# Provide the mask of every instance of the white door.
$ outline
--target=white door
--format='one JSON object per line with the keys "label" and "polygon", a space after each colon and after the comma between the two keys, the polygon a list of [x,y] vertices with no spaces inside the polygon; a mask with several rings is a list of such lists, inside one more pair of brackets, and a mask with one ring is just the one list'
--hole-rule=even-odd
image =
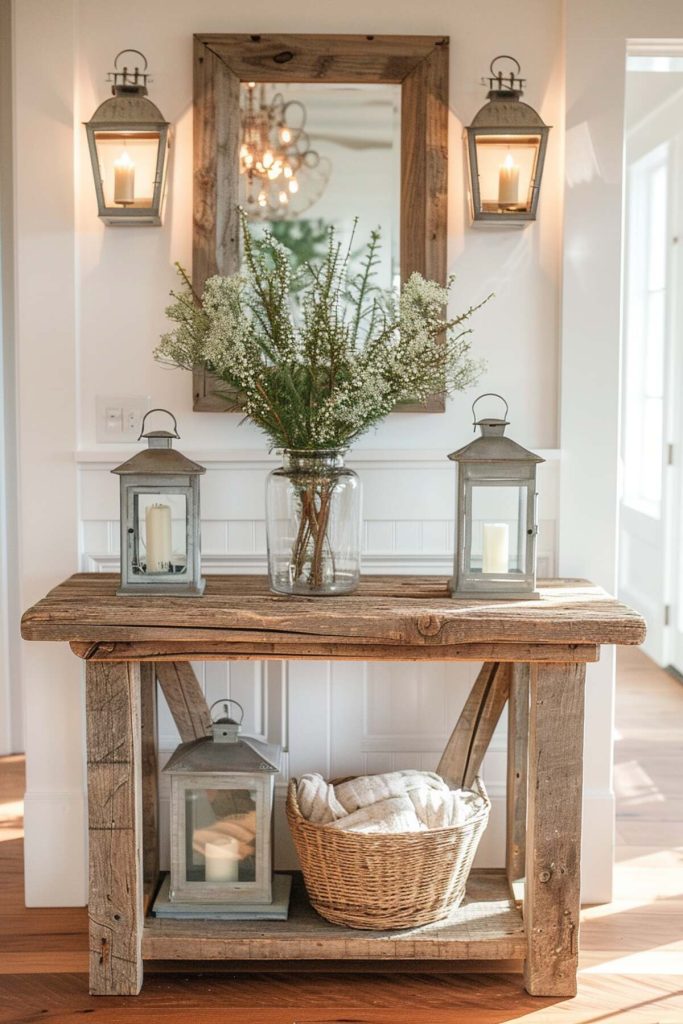
{"label": "white door", "polygon": [[673,194],[675,147],[670,139],[642,152],[643,137],[626,137],[626,203],[623,322],[622,462],[623,474],[620,513],[620,596],[645,616],[649,630],[644,649],[660,664],[666,664],[666,613],[670,585],[667,557],[672,541],[672,522],[668,514],[671,497],[671,474],[669,470],[668,397],[667,392],[672,310],[673,240],[671,225],[675,198]]}
{"label": "white door", "polygon": [[672,441],[669,450],[669,479],[667,514],[670,521],[670,556],[667,560],[670,566],[671,585],[667,613],[668,626],[665,647],[665,664],[670,665],[683,675],[683,179],[683,133],[674,141],[674,163],[676,190],[673,213],[672,254],[671,278],[673,282],[670,327],[670,352],[668,394],[670,398],[669,404],[668,427]]}

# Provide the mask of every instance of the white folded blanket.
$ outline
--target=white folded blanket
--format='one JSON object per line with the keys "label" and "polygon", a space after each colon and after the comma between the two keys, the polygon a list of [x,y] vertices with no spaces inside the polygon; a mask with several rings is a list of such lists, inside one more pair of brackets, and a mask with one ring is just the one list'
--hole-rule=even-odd
{"label": "white folded blanket", "polygon": [[423,831],[427,828],[418,818],[413,802],[406,796],[395,796],[361,808],[331,823],[329,827],[347,831],[366,833],[398,833]]}
{"label": "white folded blanket", "polygon": [[307,820],[317,823],[326,824],[344,816],[348,813],[335,796],[335,788],[331,783],[327,783],[319,773],[303,775],[298,783],[297,794],[297,800],[302,814]]}
{"label": "white folded blanket", "polygon": [[463,824],[483,806],[483,798],[470,790],[450,790],[445,782],[435,773],[407,770],[372,776],[363,776],[341,783],[335,787],[316,772],[301,777],[297,789],[297,798],[302,815],[310,821],[347,831],[386,833],[410,832],[441,828]]}
{"label": "white folded blanket", "polygon": [[383,774],[357,777],[341,783],[334,788],[337,799],[344,809],[349,813],[391,797],[405,796],[416,790],[436,790],[448,793],[448,787],[442,778],[434,773],[414,770],[403,770]]}

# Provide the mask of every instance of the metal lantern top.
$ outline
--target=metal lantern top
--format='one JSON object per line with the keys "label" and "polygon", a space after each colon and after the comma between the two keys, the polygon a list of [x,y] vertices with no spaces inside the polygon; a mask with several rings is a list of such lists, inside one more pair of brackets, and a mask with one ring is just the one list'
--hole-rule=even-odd
{"label": "metal lantern top", "polygon": [[[479,396],[472,405],[473,423],[475,433],[478,426],[482,434],[467,445],[449,454],[448,459],[460,463],[495,463],[514,462],[541,463],[545,461],[542,457],[528,450],[510,438],[504,436],[505,428],[510,424],[507,419],[508,407],[506,400],[496,393],[486,393]],[[505,405],[504,419],[489,417],[477,419],[475,409],[478,402],[485,397],[498,398]]]}
{"label": "metal lantern top", "polygon": [[[172,447],[172,441],[179,438],[176,417],[167,410],[159,408],[147,411],[143,419],[138,440],[146,439],[149,447],[111,471],[118,475],[199,475],[207,472],[204,467],[183,455]],[[173,420],[173,430],[160,430],[144,431],[145,420],[151,415],[159,412],[165,413]]]}
{"label": "metal lantern top", "polygon": [[[181,744],[166,764],[164,771],[178,775],[213,773],[217,772],[262,773],[274,774],[280,771],[281,761],[281,748],[277,745],[267,743],[252,737],[240,736],[240,728],[243,716],[243,709],[237,701],[222,699],[213,704],[210,710],[220,704],[224,707],[224,716],[212,722],[212,735]],[[228,704],[235,704],[241,712],[239,722],[232,718],[228,712]]]}
{"label": "metal lantern top", "polygon": [[[112,97],[100,104],[87,125],[96,130],[124,131],[134,127],[138,129],[143,127],[160,130],[169,126],[157,106],[147,98],[147,82],[152,80],[147,72],[148,63],[146,58],[139,50],[127,49],[119,52],[114,61],[114,70],[108,74],[107,81],[111,82]],[[132,70],[128,65],[118,66],[119,59],[125,54],[135,54],[145,62],[141,71],[137,63]]]}
{"label": "metal lantern top", "polygon": [[[493,59],[490,65],[490,76],[482,78],[482,85],[488,81],[489,89],[487,96],[488,102],[475,116],[468,130],[501,131],[509,133],[544,130],[546,134],[549,129],[540,116],[529,104],[520,101],[526,80],[518,76],[521,70],[519,62],[513,57],[506,55],[499,55]],[[511,71],[505,76],[501,70],[493,70],[499,61],[509,60],[516,66],[516,71]]]}

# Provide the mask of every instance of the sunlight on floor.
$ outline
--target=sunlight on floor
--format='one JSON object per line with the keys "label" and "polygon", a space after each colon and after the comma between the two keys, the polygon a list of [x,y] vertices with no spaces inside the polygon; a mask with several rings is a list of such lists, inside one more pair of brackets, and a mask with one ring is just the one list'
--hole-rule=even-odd
{"label": "sunlight on floor", "polygon": [[24,804],[23,800],[15,801],[0,802],[0,822],[7,820],[14,820],[22,817],[24,812]]}
{"label": "sunlight on floor", "polygon": [[614,787],[623,805],[632,806],[655,801],[664,802],[666,798],[652,778],[637,760],[626,761],[614,765]]}

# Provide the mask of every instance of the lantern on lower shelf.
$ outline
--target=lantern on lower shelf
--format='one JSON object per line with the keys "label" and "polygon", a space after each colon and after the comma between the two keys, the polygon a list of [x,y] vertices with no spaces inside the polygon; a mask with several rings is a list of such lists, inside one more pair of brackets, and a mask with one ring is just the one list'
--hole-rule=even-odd
{"label": "lantern on lower shelf", "polygon": [[[501,396],[489,393],[478,398],[472,406],[475,430],[479,427],[482,435],[447,457],[458,464],[457,491],[456,550],[451,592],[454,597],[496,599],[535,598],[536,572],[537,507],[536,468],[544,459],[504,436],[507,420],[508,405]],[[497,397],[505,406],[505,418],[476,419],[475,408],[480,398]]]}
{"label": "lantern on lower shelf", "polygon": [[[140,437],[147,440],[148,448],[113,470],[120,478],[121,566],[121,583],[118,593],[125,595],[201,596],[206,582],[201,578],[200,553],[200,514],[199,477],[206,469],[172,448],[172,440],[179,438],[175,417],[168,410],[152,409],[143,418]],[[161,412],[170,416],[173,422],[173,430],[144,431],[145,422],[151,414]]]}
{"label": "lantern on lower shelf", "polygon": [[[470,184],[470,208],[473,221],[497,224],[522,224],[535,220],[542,178],[549,128],[534,109],[520,99],[525,81],[519,77],[520,65],[514,58],[500,55],[490,63],[488,103],[481,108],[466,131]],[[517,68],[505,74],[495,66],[504,61],[510,61]]]}
{"label": "lantern on lower shelf", "polygon": [[[87,134],[100,218],[107,224],[144,225],[160,225],[168,147],[169,125],[157,107],[147,96],[147,59],[138,50],[123,50],[115,57],[114,68],[107,78],[112,84],[112,97],[104,101],[85,125]],[[119,66],[119,60],[126,54],[134,55],[144,61],[144,67]]]}
{"label": "lantern on lower shelf", "polygon": [[[275,777],[280,770],[281,748],[240,734],[242,708],[236,701],[222,700],[211,706],[222,705],[224,715],[212,723],[212,735],[180,745],[163,770],[171,777],[171,870],[169,897],[171,902],[213,904],[267,904],[272,902],[272,826]],[[230,703],[240,710],[240,720],[236,721],[227,712]]]}

